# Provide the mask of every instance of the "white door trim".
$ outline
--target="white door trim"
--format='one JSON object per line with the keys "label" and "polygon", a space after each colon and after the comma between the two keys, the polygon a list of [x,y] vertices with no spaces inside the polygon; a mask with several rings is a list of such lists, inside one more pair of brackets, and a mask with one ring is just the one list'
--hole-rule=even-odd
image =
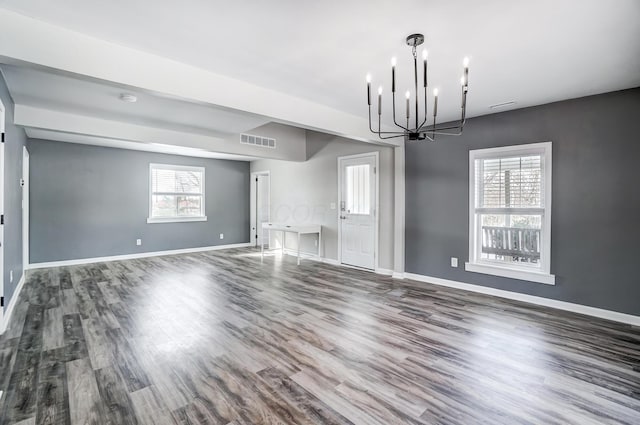
{"label": "white door trim", "polygon": [[[4,165],[5,143],[0,143],[0,214],[4,214]],[[0,229],[0,297],[4,297],[4,231],[3,226]],[[5,138],[5,106],[0,99],[0,131],[1,137]],[[5,329],[4,316],[4,311],[9,300],[4,300],[5,306],[0,307],[0,334]]]}
{"label": "white door trim", "polygon": [[374,234],[374,270],[378,270],[379,266],[379,241],[378,237],[379,233],[379,176],[380,172],[379,165],[379,152],[376,151],[365,153],[337,157],[338,177],[338,195],[336,212],[337,211],[336,219],[338,222],[338,251],[337,255],[339,264],[342,264],[342,224],[339,217],[341,212],[340,207],[342,199],[342,181],[343,177],[342,168],[342,161],[346,160],[362,158],[373,156],[375,159],[374,179],[375,185],[374,191],[375,195],[375,209],[374,213],[375,217]]}
{"label": "white door trim", "polygon": [[250,175],[250,219],[249,228],[250,236],[249,243],[253,246],[257,246],[257,241],[256,234],[260,235],[261,229],[254,229],[257,220],[256,211],[257,206],[256,201],[256,178],[261,175],[265,176],[269,176],[268,201],[268,212],[269,222],[271,219],[271,186],[270,171],[268,170],[253,172]]}
{"label": "white door trim", "polygon": [[23,181],[22,192],[22,235],[23,257],[23,267],[26,271],[30,262],[29,259],[29,227],[30,189],[30,158],[28,150],[25,145],[23,148],[23,160],[22,177]]}

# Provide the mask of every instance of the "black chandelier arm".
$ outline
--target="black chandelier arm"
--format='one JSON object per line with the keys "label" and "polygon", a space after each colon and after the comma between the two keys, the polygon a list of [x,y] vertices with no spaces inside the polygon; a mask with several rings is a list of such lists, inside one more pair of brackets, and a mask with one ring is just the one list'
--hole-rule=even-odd
{"label": "black chandelier arm", "polygon": [[395,125],[399,127],[408,132],[409,131],[411,131],[409,129],[397,123],[396,116],[396,107],[395,96],[395,92],[396,91],[392,92],[392,98],[393,120]]}
{"label": "black chandelier arm", "polygon": [[462,109],[461,117],[459,121],[456,125],[453,125],[445,127],[437,127],[434,122],[434,125],[425,128],[421,128],[420,131],[431,131],[431,132],[435,131],[437,132],[445,130],[459,130],[461,133],[466,122],[466,107]]}
{"label": "black chandelier arm", "polygon": [[464,123],[460,122],[462,123],[460,123],[456,125],[444,127],[438,127],[435,125],[428,126],[420,130],[421,134],[423,132],[429,132],[431,133],[435,131],[436,133],[448,130],[455,130],[460,131],[463,129]]}
{"label": "black chandelier arm", "polygon": [[[399,137],[402,137],[406,134],[402,132],[382,131],[380,129],[381,125],[380,118],[380,114],[379,117],[378,129],[377,131],[373,129],[372,125],[371,114],[371,106],[369,106],[369,128],[372,133],[376,134],[382,139],[387,139]],[[383,137],[382,134],[393,134],[393,136],[387,136]]]}
{"label": "black chandelier arm", "polygon": [[[460,133],[456,134],[452,133],[439,133],[445,135],[457,135],[461,134],[464,126],[466,122],[466,94],[468,90],[467,87],[463,87],[463,95],[461,107],[461,117],[459,121],[456,125],[444,127],[437,127],[434,119],[434,124],[431,126],[423,127],[424,121],[418,132],[436,132],[436,134],[445,130],[456,130]],[[426,116],[425,121],[426,123]]]}
{"label": "black chandelier arm", "polygon": [[382,135],[378,134],[378,137],[383,140],[396,138],[400,137],[404,137],[406,136],[402,133],[401,133],[394,136],[380,136]]}

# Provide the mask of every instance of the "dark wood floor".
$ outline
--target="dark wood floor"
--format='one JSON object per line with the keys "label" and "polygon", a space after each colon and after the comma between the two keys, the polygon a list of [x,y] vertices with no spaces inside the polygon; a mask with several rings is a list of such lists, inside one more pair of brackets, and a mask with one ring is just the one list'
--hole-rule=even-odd
{"label": "dark wood floor", "polygon": [[263,423],[320,424],[591,424],[614,423],[640,424],[640,328],[411,281],[399,281],[374,274],[307,261],[297,268],[293,257],[268,256],[262,264],[257,251],[240,249],[31,271],[9,329],[0,340],[0,388],[6,389],[0,408],[3,423],[38,424],[259,424]]}

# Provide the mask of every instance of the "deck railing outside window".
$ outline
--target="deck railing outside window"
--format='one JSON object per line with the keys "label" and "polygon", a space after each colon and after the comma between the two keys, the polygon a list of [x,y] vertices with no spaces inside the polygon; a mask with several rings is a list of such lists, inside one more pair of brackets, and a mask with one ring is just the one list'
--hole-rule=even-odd
{"label": "deck railing outside window", "polygon": [[482,226],[482,251],[483,256],[494,257],[492,256],[511,257],[515,261],[537,263],[540,259],[541,246],[540,233],[540,229],[534,229],[510,227]]}

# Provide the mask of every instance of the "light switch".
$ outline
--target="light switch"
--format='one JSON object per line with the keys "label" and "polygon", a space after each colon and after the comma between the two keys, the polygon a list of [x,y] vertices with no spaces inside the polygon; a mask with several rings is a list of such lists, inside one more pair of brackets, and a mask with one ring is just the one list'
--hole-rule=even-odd
{"label": "light switch", "polygon": [[451,267],[457,268],[458,266],[458,258],[454,257],[451,257]]}
{"label": "light switch", "polygon": [[336,208],[336,203],[330,203],[330,208],[331,210],[335,210]]}

